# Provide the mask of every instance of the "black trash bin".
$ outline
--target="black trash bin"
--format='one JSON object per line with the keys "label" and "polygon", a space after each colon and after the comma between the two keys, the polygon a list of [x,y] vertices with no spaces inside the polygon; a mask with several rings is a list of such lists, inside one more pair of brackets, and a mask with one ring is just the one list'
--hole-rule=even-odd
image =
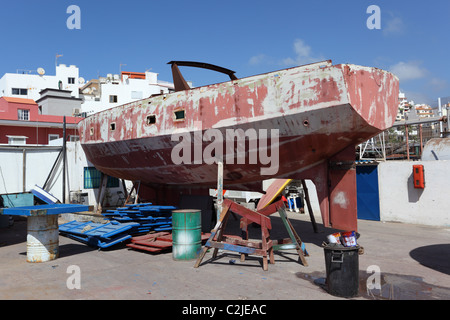
{"label": "black trash bin", "polygon": [[358,295],[359,291],[359,246],[347,247],[332,245],[328,245],[324,247],[326,267],[326,288],[331,295],[349,298]]}

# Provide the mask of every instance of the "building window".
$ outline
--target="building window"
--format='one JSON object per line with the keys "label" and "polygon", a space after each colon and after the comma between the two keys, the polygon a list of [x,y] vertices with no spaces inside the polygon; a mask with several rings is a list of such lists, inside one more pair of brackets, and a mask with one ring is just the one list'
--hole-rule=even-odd
{"label": "building window", "polygon": [[29,117],[29,110],[25,109],[18,109],[18,120],[28,121],[30,120]]}
{"label": "building window", "polygon": [[28,93],[28,89],[20,88],[12,88],[12,95],[25,95],[25,97]]}
{"label": "building window", "polygon": [[53,140],[56,140],[60,138],[59,135],[60,134],[49,134],[48,136],[48,140],[49,142]]}
{"label": "building window", "polygon": [[[84,170],[84,189],[92,189],[99,188],[101,183],[101,172],[99,171],[94,167],[85,167]],[[107,187],[110,188],[114,188],[119,187],[119,179],[112,177],[108,176],[107,183]]]}
{"label": "building window", "polygon": [[117,95],[110,95],[109,98],[109,102],[112,103],[116,103],[118,102],[118,98]]}
{"label": "building window", "polygon": [[73,77],[69,77],[68,80],[68,84],[75,84],[75,78]]}
{"label": "building window", "polygon": [[25,145],[26,143],[26,139],[29,137],[21,136],[7,136],[8,138],[8,144],[11,145]]}
{"label": "building window", "polygon": [[80,140],[80,137],[77,135],[69,135],[69,141],[72,142],[76,142]]}

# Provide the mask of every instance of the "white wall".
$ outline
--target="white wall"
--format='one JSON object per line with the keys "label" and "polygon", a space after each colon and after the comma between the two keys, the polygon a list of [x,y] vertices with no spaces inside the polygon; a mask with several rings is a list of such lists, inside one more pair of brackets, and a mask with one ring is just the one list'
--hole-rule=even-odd
{"label": "white wall", "polygon": [[[76,97],[77,99],[79,96],[79,89],[80,85],[79,80],[79,70],[76,66],[72,65],[68,66],[61,64],[56,67],[56,82],[62,81],[63,86],[61,90],[67,90],[72,91],[72,96]],[[75,80],[73,84],[68,84],[68,80],[69,76],[71,78],[75,78]]]}
{"label": "white wall", "polygon": [[[438,161],[389,161],[379,163],[378,168],[379,197],[380,209],[380,220],[443,227],[450,227],[450,160],[442,160]],[[309,192],[312,208],[317,221],[321,223],[321,213],[319,203],[315,186],[312,181],[306,179],[306,184]],[[425,189],[415,189],[413,183],[413,165],[424,164],[425,175]],[[307,207],[304,212],[307,214]]]}
{"label": "white wall", "polygon": [[[86,98],[84,102],[81,106],[83,112],[85,112],[89,115],[114,107],[123,105],[131,102],[148,98],[153,94],[159,94],[162,89],[166,94],[169,90],[169,87],[173,87],[169,83],[165,84],[158,84],[157,75],[156,73],[146,72],[146,79],[129,79],[125,77],[123,81],[117,81],[109,80],[105,83],[101,83],[101,101],[95,101],[87,95],[85,95]],[[117,95],[117,103],[109,103],[110,95]]]}
{"label": "white wall", "polygon": [[[57,82],[54,76],[42,76],[34,74],[18,74],[6,73],[2,78],[3,81],[1,82],[0,93],[1,96],[14,97],[36,100],[40,99],[40,91],[46,88],[53,88],[57,89]],[[27,95],[12,95],[12,88],[19,88],[28,89]]]}
{"label": "white wall", "polygon": [[[450,175],[450,160],[443,160],[441,161],[391,161],[380,163],[378,167],[379,190],[380,196],[380,217],[381,221],[396,221],[406,223],[418,224],[436,226],[450,226],[450,193],[449,189]],[[425,178],[425,189],[415,189],[413,183],[413,165],[424,164]]]}
{"label": "white wall", "polygon": [[[73,96],[79,98],[79,69],[73,65],[68,66],[61,64],[56,67],[56,75],[48,75],[9,73],[4,74],[0,82],[0,96],[15,97],[36,100],[40,98],[39,92],[44,89],[49,88],[58,89],[58,82],[61,81],[63,85],[61,89],[71,91]],[[28,89],[28,95],[12,95],[11,88],[19,88]],[[69,76],[75,78],[75,83],[70,85],[68,82]]]}
{"label": "white wall", "polygon": [[[29,192],[36,184],[42,187],[45,182],[50,171],[60,151],[56,148],[48,147],[32,148],[22,147],[0,147],[0,194],[13,193]],[[61,188],[62,184],[55,181],[53,189]]]}
{"label": "white wall", "polygon": [[[0,194],[30,192],[36,185],[43,187],[59,154],[60,150],[57,146],[41,147],[37,148],[25,147],[21,147],[13,148],[5,146],[0,146]],[[66,196],[66,202],[69,203],[69,197],[71,192],[78,191],[88,194],[89,205],[96,205],[98,193],[98,189],[84,189],[84,167],[91,166],[88,162],[86,158],[79,142],[68,142],[67,145]],[[53,174],[50,178],[48,186],[46,190],[60,200],[62,200],[62,161],[59,161]],[[123,191],[121,183],[118,188],[109,188],[107,192],[107,200],[111,206],[115,206],[118,198],[118,191]],[[127,182],[127,187],[131,189],[130,182]],[[104,206],[109,205],[105,201]],[[56,140],[61,143],[62,139]],[[25,163],[25,173],[23,171]]]}

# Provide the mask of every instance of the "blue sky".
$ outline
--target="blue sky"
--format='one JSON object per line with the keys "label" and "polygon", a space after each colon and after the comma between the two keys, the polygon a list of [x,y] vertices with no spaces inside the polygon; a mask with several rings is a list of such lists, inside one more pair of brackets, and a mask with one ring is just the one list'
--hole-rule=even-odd
{"label": "blue sky", "polygon": [[[450,0],[417,1],[395,0],[295,0],[240,0],[178,1],[130,0],[126,1],[104,0],[40,0],[15,0],[2,3],[0,14],[1,45],[0,56],[0,76],[6,73],[15,73],[17,69],[35,70],[41,66],[50,74],[54,74],[55,54],[62,54],[58,61],[67,65],[74,64],[80,68],[80,75],[88,80],[111,73],[118,73],[122,62],[122,70],[141,72],[148,70],[159,73],[159,80],[171,81],[171,72],[167,62],[174,60],[190,60],[212,63],[234,70],[237,77],[245,77],[330,58],[335,63],[350,63],[376,67],[394,72],[400,79],[401,90],[417,103],[428,103],[435,105],[438,97],[450,96]],[[196,86],[227,80],[225,75],[186,67],[182,69],[186,79],[194,82]],[[77,5],[81,11],[81,30],[67,29],[67,20],[71,15],[66,12],[69,5]],[[380,7],[381,29],[369,29],[366,22],[373,14],[366,11],[371,4]]]}

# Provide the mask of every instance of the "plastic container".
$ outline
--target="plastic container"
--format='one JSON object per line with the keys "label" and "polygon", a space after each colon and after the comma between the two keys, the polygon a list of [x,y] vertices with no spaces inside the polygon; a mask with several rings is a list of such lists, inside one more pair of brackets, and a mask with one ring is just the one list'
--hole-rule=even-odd
{"label": "plastic container", "polygon": [[349,231],[351,232],[346,232],[342,233],[343,242],[342,244],[346,247],[353,247],[357,246],[357,237],[355,232],[353,231]]}
{"label": "plastic container", "polygon": [[344,247],[341,245],[328,245],[324,247],[324,251],[326,267],[326,286],[327,290],[331,295],[348,298],[357,296],[359,292],[359,246],[348,247]]}

